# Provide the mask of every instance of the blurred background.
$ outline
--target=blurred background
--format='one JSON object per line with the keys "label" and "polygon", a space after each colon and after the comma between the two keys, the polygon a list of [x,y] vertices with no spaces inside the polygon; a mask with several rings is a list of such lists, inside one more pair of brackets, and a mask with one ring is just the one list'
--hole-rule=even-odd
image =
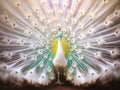
{"label": "blurred background", "polygon": [[26,85],[26,84],[23,86],[14,86],[14,84],[7,83],[7,84],[0,82],[0,90],[9,90],[7,89],[12,90],[120,90],[120,81],[113,81],[109,83],[103,85],[99,83],[94,84],[89,86],[81,86],[77,87],[79,86],[75,86],[69,83],[70,82],[66,82],[62,81],[65,82],[61,85],[56,85],[55,82],[52,83],[48,86],[34,87],[36,86],[30,85]]}

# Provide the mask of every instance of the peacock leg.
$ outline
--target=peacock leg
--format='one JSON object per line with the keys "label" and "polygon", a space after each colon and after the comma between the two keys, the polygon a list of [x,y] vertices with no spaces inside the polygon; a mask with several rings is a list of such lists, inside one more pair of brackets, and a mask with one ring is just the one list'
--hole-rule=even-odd
{"label": "peacock leg", "polygon": [[60,85],[64,83],[60,81],[60,72],[57,68],[57,76],[58,78],[56,83],[55,81],[55,83]]}

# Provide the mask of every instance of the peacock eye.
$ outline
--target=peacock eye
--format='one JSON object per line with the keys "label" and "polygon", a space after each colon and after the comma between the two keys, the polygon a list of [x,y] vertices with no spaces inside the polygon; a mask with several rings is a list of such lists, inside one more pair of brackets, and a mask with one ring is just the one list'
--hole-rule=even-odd
{"label": "peacock eye", "polygon": [[4,65],[4,69],[7,69],[6,65],[5,67]]}
{"label": "peacock eye", "polygon": [[40,9],[36,9],[36,12],[40,11],[38,10]]}
{"label": "peacock eye", "polygon": [[15,71],[16,74],[19,74],[17,73],[19,72]]}
{"label": "peacock eye", "polygon": [[9,17],[5,17],[5,20],[9,19],[7,18]]}
{"label": "peacock eye", "polygon": [[18,6],[20,6],[19,2],[17,5]]}
{"label": "peacock eye", "polygon": [[45,78],[43,75],[42,78]]}
{"label": "peacock eye", "polygon": [[106,0],[103,1],[106,2]]}
{"label": "peacock eye", "polygon": [[118,34],[118,31],[116,31],[116,34]]}
{"label": "peacock eye", "polygon": [[82,76],[78,75],[79,78]]}
{"label": "peacock eye", "polygon": [[91,73],[91,75],[94,75],[94,73]]}
{"label": "peacock eye", "polygon": [[118,15],[118,12],[115,12],[115,15]]}
{"label": "peacock eye", "polygon": [[28,15],[28,19],[29,18],[32,16]]}
{"label": "peacock eye", "polygon": [[13,26],[15,27],[16,25],[14,22]]}
{"label": "peacock eye", "polygon": [[105,73],[106,72],[109,70],[105,69]]}
{"label": "peacock eye", "polygon": [[118,65],[115,63],[114,66],[115,67]]}

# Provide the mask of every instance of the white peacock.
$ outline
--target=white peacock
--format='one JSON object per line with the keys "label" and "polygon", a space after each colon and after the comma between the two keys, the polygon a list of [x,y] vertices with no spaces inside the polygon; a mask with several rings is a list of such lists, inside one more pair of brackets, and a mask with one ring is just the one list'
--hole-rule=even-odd
{"label": "white peacock", "polygon": [[[59,77],[60,75],[60,69],[64,70],[64,77],[73,84],[78,86],[86,84],[93,84],[98,80],[103,83],[107,82],[113,79],[120,79],[120,0],[0,0],[0,79],[3,81],[8,81],[15,84],[20,85],[25,81],[30,84],[37,85],[48,85],[57,78],[58,78],[57,84],[61,84]],[[59,75],[56,77],[55,75]],[[54,72],[57,71],[57,73]]]}

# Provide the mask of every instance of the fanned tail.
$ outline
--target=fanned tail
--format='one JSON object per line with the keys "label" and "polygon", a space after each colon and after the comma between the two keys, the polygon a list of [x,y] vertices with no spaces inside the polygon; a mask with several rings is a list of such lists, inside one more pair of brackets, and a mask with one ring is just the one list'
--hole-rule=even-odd
{"label": "fanned tail", "polygon": [[[0,3],[0,49],[0,79],[6,82],[7,81],[9,81],[15,84],[20,85],[25,81],[31,84],[37,85],[47,85],[51,83],[55,78],[54,71],[53,62],[54,57],[50,51],[50,40],[52,40],[51,36],[46,32],[47,28],[43,26],[46,24],[45,23],[43,19],[40,18],[42,17],[38,17],[37,10],[34,13],[34,15],[30,15],[31,12],[34,11],[29,8],[32,4],[31,0],[29,3],[27,0],[25,1],[21,1],[11,0],[7,1],[1,0]],[[51,31],[49,31],[49,33],[54,33]],[[28,11],[29,13],[25,12]]]}
{"label": "fanned tail", "polygon": [[[116,79],[116,80],[120,78],[120,34],[120,17],[119,12],[120,8],[118,10],[119,5],[118,4],[119,2],[116,0],[117,1],[112,1],[107,0],[109,1],[105,3],[105,2],[98,1],[94,2],[84,1],[80,3],[82,3],[81,7],[83,7],[87,8],[84,12],[83,16],[82,13],[78,15],[80,23],[79,21],[76,26],[76,24],[73,24],[74,30],[70,36],[71,37],[70,42],[71,47],[69,55],[67,57],[68,62],[67,65],[66,75],[66,79],[75,85],[79,86],[82,85],[86,85],[94,83],[96,83],[96,81],[101,81],[99,82],[105,83],[114,79]],[[88,10],[87,5],[91,10],[88,12],[87,12]],[[85,7],[84,4],[85,2],[88,2]],[[90,13],[88,18],[88,14],[87,14],[84,13]],[[77,14],[76,17],[74,18],[77,18]]]}
{"label": "fanned tail", "polygon": [[[54,72],[55,66],[54,68],[53,62],[57,49],[56,43],[57,37],[59,30],[62,34],[61,38],[64,39],[61,41],[62,45],[63,52],[65,56],[64,59],[67,60],[65,63],[66,69],[65,73],[66,79],[75,85],[86,85],[95,83],[97,81],[101,81],[103,84],[114,79],[120,79],[120,0],[36,0],[38,1],[30,0],[0,0],[0,79],[6,82],[9,81],[18,85],[21,85],[25,80],[30,84],[38,85],[38,86],[50,84],[55,78]],[[66,67],[66,62],[68,63]]]}

